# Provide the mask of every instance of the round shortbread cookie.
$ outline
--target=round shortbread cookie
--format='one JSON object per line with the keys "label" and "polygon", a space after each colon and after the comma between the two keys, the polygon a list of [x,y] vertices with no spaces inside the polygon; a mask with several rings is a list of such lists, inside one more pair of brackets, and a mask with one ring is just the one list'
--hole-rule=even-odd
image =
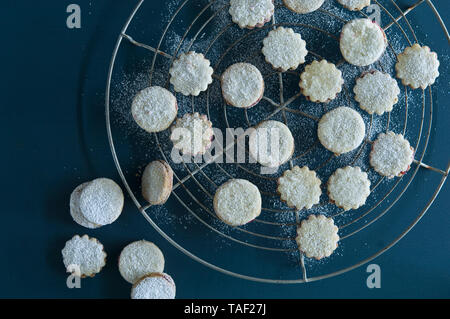
{"label": "round shortbread cookie", "polygon": [[287,8],[294,12],[304,14],[312,12],[320,8],[324,2],[324,0],[283,0],[283,1]]}
{"label": "round shortbread cookie", "polygon": [[171,193],[173,184],[173,172],[169,164],[164,161],[160,160],[156,160],[148,164],[145,169],[142,175],[141,181],[142,195],[150,204],[155,205],[161,205],[165,203],[169,197]]}
{"label": "round shortbread cookie", "polygon": [[90,182],[81,192],[79,203],[80,210],[82,214],[89,222],[103,226],[113,223],[121,214],[124,202],[124,196],[120,186],[116,184],[113,180],[106,178],[99,178]]}
{"label": "round shortbread cookie", "polygon": [[258,187],[246,180],[242,179],[231,179],[219,187],[216,192],[214,198],[214,209],[218,217],[225,223],[232,226],[238,226],[246,224],[256,218],[261,213],[262,201]]}
{"label": "round shortbread cookie", "polygon": [[346,167],[337,169],[329,179],[327,184],[328,194],[331,201],[345,210],[356,209],[364,205],[370,193],[370,182],[367,173],[361,171],[360,167],[354,167],[348,166]]}
{"label": "round shortbread cookie", "polygon": [[142,90],[134,97],[131,109],[133,118],[140,127],[150,133],[163,131],[169,127],[175,118],[178,110],[176,98],[170,91],[158,86],[152,86],[154,87],[149,87]]}
{"label": "round shortbread cookie", "polygon": [[278,121],[269,120],[260,123],[250,135],[249,140],[249,153],[257,162],[266,167],[277,167],[283,164],[289,160],[293,154],[295,145],[293,136],[288,127],[284,124]]}
{"label": "round shortbread cookie", "polygon": [[128,244],[121,252],[119,258],[119,272],[125,280],[132,284],[136,283],[141,278],[154,272],[162,273],[164,270],[164,266],[165,262],[163,254],[159,248],[154,243],[143,240],[137,241]]}
{"label": "round shortbread cookie", "polygon": [[356,19],[349,22],[343,27],[340,38],[340,49],[344,59],[349,63],[358,66],[367,66],[377,61],[383,54],[387,45],[387,40],[384,31],[374,22],[368,19],[364,18],[362,19]]}
{"label": "round shortbread cookie", "polygon": [[306,66],[304,71],[301,75],[299,84],[302,94],[308,99],[313,102],[321,102],[323,103],[328,102],[336,98],[337,94],[341,92],[344,81],[342,77],[342,73],[334,64],[330,63],[325,60],[321,60],[320,62],[314,61],[310,64]]}
{"label": "round shortbread cookie", "polygon": [[394,106],[398,101],[398,95],[400,94],[400,90],[398,86],[397,81],[388,74],[375,70],[364,74],[356,80],[356,84],[353,90],[355,94],[355,100],[359,102],[360,108],[366,111],[370,114],[376,114],[381,115],[385,112],[391,112]]}
{"label": "round shortbread cookie", "polygon": [[318,260],[330,256],[338,246],[339,237],[338,232],[338,228],[334,223],[333,218],[328,218],[323,215],[310,215],[307,219],[303,220],[297,230],[297,235],[296,239],[299,249],[309,258],[314,258]]}
{"label": "round shortbread cookie", "polygon": [[414,149],[411,147],[409,142],[400,134],[396,134],[389,130],[387,133],[381,133],[372,145],[372,149],[370,155],[370,164],[379,174],[388,178],[392,178],[396,176],[402,176],[408,171],[414,158]]}
{"label": "round shortbread cookie", "polygon": [[320,120],[318,126],[318,137],[322,145],[327,149],[337,155],[349,152],[357,148],[362,142],[365,136],[365,124],[360,114],[356,111],[348,107],[339,107],[332,110],[325,114]]}
{"label": "round shortbread cookie", "polygon": [[370,0],[338,0],[339,3],[348,9],[353,11],[357,11],[361,10],[366,7],[370,5]]}
{"label": "round shortbread cookie", "polygon": [[319,202],[321,194],[321,181],[316,175],[315,171],[309,170],[309,168],[305,166],[301,168],[296,166],[290,170],[286,170],[278,180],[278,185],[277,190],[282,200],[286,202],[289,207],[295,207],[298,211],[304,208],[309,209]]}
{"label": "round shortbread cookie", "polygon": [[278,27],[277,29],[270,31],[267,37],[263,41],[263,45],[262,52],[265,57],[265,60],[273,66],[276,70],[286,71],[290,69],[296,69],[301,64],[305,62],[305,57],[308,52],[306,49],[306,42],[301,37],[300,33],[295,33],[293,29],[289,28]]}
{"label": "round shortbread cookie", "polygon": [[240,28],[247,28],[251,29],[255,27],[261,27],[270,20],[274,12],[274,7],[273,0],[231,0],[230,5],[229,12],[232,18],[232,21],[238,24]]}
{"label": "round shortbread cookie", "polygon": [[101,226],[90,222],[85,218],[81,212],[79,204],[81,193],[84,188],[90,183],[88,182],[81,184],[75,188],[70,197],[70,213],[74,221],[80,225],[87,228],[94,229],[99,227]]}
{"label": "round shortbread cookie", "polygon": [[96,238],[90,238],[86,235],[81,236],[75,235],[73,238],[67,241],[62,251],[63,262],[67,270],[77,274],[76,268],[78,268],[81,278],[88,277],[93,277],[105,266],[107,254],[104,251],[103,246]]}
{"label": "round shortbread cookie", "polygon": [[171,276],[165,273],[153,273],[143,277],[134,284],[131,291],[131,299],[175,299],[176,291],[176,287],[174,282]]}
{"label": "round shortbread cookie", "polygon": [[172,132],[170,138],[174,144],[174,148],[179,149],[183,154],[195,156],[199,154],[204,154],[211,145],[214,135],[211,122],[208,119],[206,115],[201,115],[197,112],[192,114],[190,113],[185,114],[182,118],[178,118],[175,124],[172,128]]}
{"label": "round shortbread cookie", "polygon": [[173,63],[173,64],[169,71],[170,75],[170,83],[174,86],[174,90],[181,93],[186,96],[190,95],[197,96],[203,91],[207,89],[208,85],[212,83],[212,78],[213,70],[210,66],[210,61],[205,58],[203,54],[190,51],[190,52],[181,54]]}
{"label": "round shortbread cookie", "polygon": [[402,83],[414,89],[420,88],[424,89],[434,83],[439,74],[438,68],[440,64],[436,52],[431,52],[429,47],[425,46],[422,47],[418,43],[406,48],[402,53],[398,55],[398,61],[395,66],[398,78],[401,79]]}
{"label": "round shortbread cookie", "polygon": [[228,67],[221,77],[222,94],[227,104],[241,108],[249,108],[257,104],[263,96],[264,90],[264,81],[261,73],[254,65],[247,63],[237,63]]}

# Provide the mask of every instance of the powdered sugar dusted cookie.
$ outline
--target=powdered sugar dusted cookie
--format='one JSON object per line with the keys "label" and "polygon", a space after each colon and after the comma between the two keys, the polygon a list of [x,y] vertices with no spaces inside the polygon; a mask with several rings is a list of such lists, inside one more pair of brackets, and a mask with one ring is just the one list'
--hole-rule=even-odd
{"label": "powdered sugar dusted cookie", "polygon": [[257,104],[263,96],[264,90],[264,80],[259,70],[251,64],[247,63],[237,63],[228,67],[226,71],[222,75],[221,79],[222,93],[225,100],[230,105],[241,108],[249,108]]}
{"label": "powdered sugar dusted cookie", "polygon": [[90,182],[81,192],[79,203],[80,210],[83,216],[90,222],[102,226],[110,224],[116,220],[121,214],[124,202],[124,196],[120,186],[110,179],[106,178],[99,178]]}
{"label": "powdered sugar dusted cookie", "polygon": [[125,280],[132,284],[136,283],[141,278],[154,272],[163,273],[165,261],[161,251],[154,243],[143,240],[139,240],[131,243],[124,248],[123,249],[119,257],[119,269],[120,273]]}
{"label": "powdered sugar dusted cookie", "polygon": [[361,108],[371,114],[375,113],[381,116],[384,112],[388,112],[392,111],[393,107],[398,101],[398,97],[400,90],[395,79],[394,79],[388,74],[375,70],[364,74],[356,80],[356,84],[353,90],[355,94],[355,100],[359,102]]}
{"label": "powdered sugar dusted cookie", "polygon": [[204,154],[211,145],[213,137],[212,123],[208,119],[206,115],[201,115],[197,112],[192,114],[188,113],[181,118],[177,119],[175,124],[172,128],[172,132],[170,138],[174,144],[175,148],[180,150],[184,154],[195,156],[199,154]]}
{"label": "powdered sugar dusted cookie", "polygon": [[296,166],[290,170],[286,170],[278,180],[278,186],[277,190],[281,197],[281,200],[285,201],[289,207],[295,207],[298,211],[304,208],[309,209],[319,202],[321,194],[321,187],[320,189],[321,182],[314,171],[309,170],[309,168],[305,166],[301,168]]}
{"label": "powdered sugar dusted cookie", "polygon": [[273,0],[231,0],[230,5],[229,12],[232,17],[232,21],[238,24],[240,28],[247,28],[251,29],[255,27],[261,27],[270,20],[274,12],[274,7]]}
{"label": "powdered sugar dusted cookie", "polygon": [[402,80],[402,83],[409,86],[414,89],[419,88],[425,89],[428,86],[434,83],[436,78],[439,76],[438,68],[440,63],[439,63],[436,52],[431,52],[429,47],[420,45],[416,43],[411,47],[407,47],[402,53],[398,55],[398,61],[395,67],[397,73],[397,77]]}
{"label": "powdered sugar dusted cookie", "polygon": [[181,93],[186,96],[190,95],[197,96],[203,91],[207,89],[208,85],[212,83],[212,78],[213,70],[210,66],[210,61],[205,58],[203,54],[190,51],[190,52],[181,54],[173,63],[173,64],[169,71],[170,75],[170,83],[174,86],[174,90]]}
{"label": "powdered sugar dusted cookie", "polygon": [[358,19],[352,20],[345,25],[342,30],[340,40],[340,49],[344,59],[349,63],[358,66],[367,66],[377,61],[383,54],[387,45],[387,40],[383,30],[374,22],[368,19],[362,18],[364,19]]}
{"label": "powdered sugar dusted cookie", "polygon": [[162,160],[158,160],[152,162],[147,165],[143,173],[141,180],[142,195],[150,204],[155,205],[161,205],[165,203],[169,197],[171,193],[173,184],[173,172],[169,164]]}
{"label": "powdered sugar dusted cookie", "polygon": [[340,91],[341,92],[344,81],[342,77],[342,73],[334,64],[330,63],[325,60],[321,60],[320,62],[314,61],[310,64],[306,66],[304,72],[301,74],[299,86],[303,95],[313,102],[328,102],[334,99]]}
{"label": "powdered sugar dusted cookie", "polygon": [[353,11],[357,11],[361,10],[366,7],[370,5],[370,0],[338,0],[339,3],[348,9]]}
{"label": "powdered sugar dusted cookie", "polygon": [[90,222],[85,218],[81,212],[79,204],[80,204],[80,198],[82,190],[90,183],[88,182],[81,184],[75,188],[70,197],[70,213],[74,221],[80,225],[87,228],[94,229],[99,227],[101,226]]}
{"label": "powdered sugar dusted cookie", "polygon": [[300,225],[297,229],[297,235],[296,239],[299,249],[309,258],[314,258],[318,260],[330,256],[338,246],[339,237],[338,232],[338,228],[334,223],[333,218],[328,218],[323,215],[310,215],[307,219],[302,221]]}
{"label": "powdered sugar dusted cookie", "polygon": [[370,164],[379,174],[390,178],[403,175],[408,171],[414,158],[414,149],[411,147],[409,142],[400,134],[396,134],[389,130],[387,133],[381,133],[372,145],[372,149],[370,155]]}
{"label": "powdered sugar dusted cookie", "polygon": [[286,71],[290,69],[296,69],[300,63],[301,64],[305,62],[305,57],[308,52],[306,49],[306,42],[301,37],[300,33],[295,33],[293,29],[289,28],[278,27],[277,29],[270,31],[267,37],[263,41],[263,47],[262,52],[264,55],[267,62],[271,64],[274,68],[282,71]]}
{"label": "powdered sugar dusted cookie", "polygon": [[233,226],[238,226],[246,224],[256,218],[261,213],[262,199],[258,187],[246,180],[242,179],[231,179],[219,187],[216,192],[214,198],[214,209],[218,217],[227,224]]}
{"label": "powdered sugar dusted cookie", "polygon": [[327,184],[329,199],[339,207],[343,208],[345,210],[356,209],[364,205],[370,193],[370,182],[367,173],[361,171],[360,167],[354,167],[349,166],[337,169],[329,179]]}
{"label": "powdered sugar dusted cookie", "polygon": [[176,291],[176,287],[174,282],[171,276],[165,273],[153,273],[143,277],[133,285],[131,292],[131,299],[175,299]]}
{"label": "powdered sugar dusted cookie", "polygon": [[93,277],[105,266],[106,260],[106,254],[103,249],[103,245],[95,238],[90,238],[86,235],[82,236],[76,235],[73,238],[66,242],[65,246],[62,250],[63,262],[67,270],[76,272],[75,269],[78,268],[81,278],[88,277],[88,276]]}
{"label": "powdered sugar dusted cookie", "polygon": [[360,114],[354,110],[348,107],[339,107],[330,111],[323,116],[319,122],[318,127],[318,137],[322,145],[329,150],[337,155],[349,152],[357,148],[363,140],[365,135],[365,124]]}
{"label": "powdered sugar dusted cookie", "polygon": [[298,13],[304,14],[312,12],[320,8],[324,2],[324,0],[283,0],[283,1],[286,6],[286,7],[295,12]]}
{"label": "powdered sugar dusted cookie", "polygon": [[134,97],[131,110],[134,119],[139,126],[148,132],[159,132],[168,128],[176,117],[178,109],[175,96],[167,90],[158,86],[152,86],[154,87],[149,87],[142,90]]}
{"label": "powdered sugar dusted cookie", "polygon": [[295,145],[293,136],[288,127],[284,124],[278,121],[269,120],[260,123],[250,135],[249,140],[249,149],[250,155],[262,165],[268,167],[277,167],[283,164],[289,160],[293,154]]}

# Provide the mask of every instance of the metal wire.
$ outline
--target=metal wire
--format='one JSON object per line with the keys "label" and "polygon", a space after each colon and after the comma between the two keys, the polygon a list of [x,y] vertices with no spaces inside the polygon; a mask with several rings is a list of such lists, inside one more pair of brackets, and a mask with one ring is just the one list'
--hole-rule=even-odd
{"label": "metal wire", "polygon": [[[294,280],[287,280],[255,277],[237,273],[222,268],[195,255],[176,242],[159,227],[147,213],[151,205],[141,205],[129,186],[118,159],[111,130],[110,107],[111,81],[118,52],[124,39],[137,46],[148,50],[154,53],[149,76],[149,86],[153,81],[153,74],[158,56],[169,60],[170,66],[177,56],[188,34],[194,25],[216,1],[212,1],[200,10],[184,33],[174,52],[168,53],[162,51],[161,46],[170,27],[180,12],[191,0],[184,0],[168,21],[156,48],[137,41],[126,32],[130,24],[144,2],[140,0],[136,6],[122,29],[113,52],[107,80],[105,106],[106,124],[109,142],[115,164],[126,189],[133,201],[145,218],[163,237],[188,256],[202,264],[226,274],[245,279],[256,281],[278,283],[300,283],[332,277],[360,266],[380,255],[398,242],[423,216],[438,194],[448,175],[449,166],[444,170],[433,167],[422,162],[426,152],[431,131],[433,112],[432,90],[429,86],[429,121],[421,153],[417,154],[414,162],[417,166],[406,176],[398,179],[386,193],[371,207],[348,222],[339,226],[342,241],[358,233],[385,215],[402,196],[412,182],[421,167],[442,174],[441,181],[427,204],[412,224],[388,245],[373,255],[352,266],[334,272],[313,277],[307,277],[304,257],[297,249],[281,248],[277,245],[272,246],[255,244],[229,235],[210,224],[203,215],[198,214],[183,199],[177,192],[181,190],[190,197],[197,206],[211,218],[217,218],[214,212],[185,185],[188,180],[193,181],[207,198],[211,199],[213,195],[197,176],[202,176],[213,189],[219,187],[204,170],[205,166],[213,165],[228,178],[238,177],[214,160],[217,155],[209,162],[199,165],[195,163],[195,170],[183,163],[184,171],[188,174],[183,177],[174,172],[176,183],[173,188],[172,194],[191,215],[202,224],[215,233],[238,244],[266,251],[285,252],[297,251],[300,255],[301,278]],[[284,99],[283,72],[272,72],[264,77],[278,76],[280,89],[279,103],[266,96],[262,98],[275,108],[265,120],[269,119],[281,112],[284,122],[288,125],[286,113],[292,113],[315,121],[319,119],[313,115],[289,107],[301,94],[297,94],[288,99]],[[397,9],[399,15],[395,18],[385,7],[375,0],[374,2],[393,20],[382,29],[386,30],[396,25],[410,46],[412,44],[399,22],[403,18],[416,43],[417,38],[406,16],[425,1],[431,7],[449,40],[449,36],[446,27],[431,1],[420,0],[403,12],[394,1],[390,0],[391,4]],[[337,37],[325,30],[301,23],[276,23],[275,14],[272,23],[246,33],[229,45],[214,65],[214,80],[221,77],[216,73],[219,66],[232,49],[254,33],[278,26],[295,26],[313,29],[326,35],[336,41],[340,41]],[[264,206],[263,211],[279,214],[294,214],[295,222],[278,222],[256,219],[254,223],[272,227],[291,227],[295,229],[300,221],[299,212],[288,208],[280,209]],[[294,241],[294,238],[276,236],[256,232],[240,227],[234,227],[235,232],[246,236],[278,242],[285,241]],[[185,50],[189,51],[201,33],[220,12],[227,9],[229,5],[224,5],[212,14],[200,27]],[[422,90],[422,111],[419,132],[414,149],[418,150],[421,145],[426,109],[426,93]],[[351,161],[352,165],[359,159],[366,147],[371,145],[369,138],[373,122],[373,116],[371,116],[365,140]],[[234,24],[230,23],[219,30],[203,52],[206,56],[213,46]],[[256,178],[271,181],[277,178],[259,174],[239,164],[235,164],[239,170]],[[396,189],[400,184],[405,184],[388,206],[377,214],[373,213]],[[289,164],[291,168],[294,162],[307,155],[320,145],[317,139],[305,152],[291,159]],[[405,86],[405,106],[402,133],[405,135],[408,121],[408,90]],[[169,162],[168,157],[160,143],[160,135],[155,133],[154,137],[163,159]],[[347,21],[335,14],[324,9],[319,9],[319,11],[346,24]],[[210,92],[209,87],[206,93],[206,112],[210,120]],[[227,112],[227,104],[223,101],[224,120],[227,128],[231,128]],[[320,170],[336,157],[332,154],[314,169]],[[346,229],[362,220],[366,222],[347,233],[343,233]],[[385,178],[380,177],[372,187],[371,194],[377,189]],[[252,127],[258,123],[252,124],[245,109],[244,114],[248,127]],[[389,130],[392,115],[388,113],[385,130]],[[397,59],[397,55],[390,42],[388,48]],[[276,196],[276,193],[260,192],[267,197]],[[320,60],[320,55],[314,52],[308,52]],[[164,85],[169,88],[169,78],[168,74]],[[341,215],[342,210],[330,217],[336,218]],[[194,111],[195,99],[192,97],[192,111]],[[346,62],[342,60],[335,63],[339,66]],[[346,99],[351,100],[345,87]],[[298,76],[294,71],[289,72]],[[362,16],[368,16],[360,12]]]}

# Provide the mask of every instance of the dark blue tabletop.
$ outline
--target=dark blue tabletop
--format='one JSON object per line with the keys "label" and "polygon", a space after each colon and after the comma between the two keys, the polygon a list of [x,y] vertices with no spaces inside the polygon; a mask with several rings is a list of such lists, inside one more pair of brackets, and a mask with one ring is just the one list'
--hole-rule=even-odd
{"label": "dark blue tabletop", "polygon": [[[177,298],[387,298],[450,297],[450,244],[448,233],[450,227],[448,189],[446,184],[428,212],[403,240],[372,262],[380,266],[382,272],[381,289],[368,289],[366,265],[336,277],[306,284],[288,285],[262,284],[235,278],[219,273],[195,262],[170,245],[144,220],[128,197],[122,215],[114,224],[95,230],[84,229],[73,222],[68,211],[68,201],[71,191],[82,182],[102,176],[120,180],[112,159],[105,128],[104,103],[106,79],[111,53],[120,30],[136,1],[76,0],[82,10],[82,29],[70,29],[66,28],[67,6],[74,1],[19,1],[5,0],[0,2],[0,26],[2,30],[2,47],[0,51],[1,132],[3,147],[0,163],[2,168],[1,196],[2,200],[1,253],[0,271],[3,275],[0,291],[0,297],[83,298],[129,298],[130,285],[121,278],[116,262],[121,249],[129,242],[144,238],[154,242],[163,250],[166,260],[166,272],[172,275],[177,284]],[[83,280],[81,289],[68,289],[60,252],[66,240],[77,234],[86,233],[97,238],[103,243],[108,254],[107,266],[95,278]],[[432,44],[447,52],[441,59],[441,73],[446,74],[447,83],[437,95],[434,132],[440,128],[443,133],[437,145],[432,136],[429,148],[434,164],[444,170],[448,161],[448,132],[442,130],[450,122],[447,112],[448,86],[448,46],[436,24],[427,29],[427,19],[434,19],[427,10],[418,10],[413,13],[414,28],[418,30],[423,42]],[[155,19],[149,20],[149,25],[161,30],[166,1],[151,1],[146,8],[153,11]],[[449,16],[450,8],[447,0],[435,0],[435,4],[444,19]],[[415,209],[413,202],[404,204],[398,210]],[[174,200],[166,209],[182,209]],[[421,191],[418,186],[409,190],[410,194]],[[146,38],[150,44],[157,39],[158,31],[155,38]],[[402,1],[411,4],[415,1]]]}

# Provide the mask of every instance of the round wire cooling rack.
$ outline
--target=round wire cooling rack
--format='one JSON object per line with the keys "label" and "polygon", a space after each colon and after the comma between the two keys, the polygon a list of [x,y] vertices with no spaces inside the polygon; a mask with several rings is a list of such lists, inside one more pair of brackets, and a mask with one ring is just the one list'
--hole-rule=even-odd
{"label": "round wire cooling rack", "polygon": [[[105,104],[107,131],[113,158],[126,190],[146,220],[167,240],[186,255],[206,266],[226,274],[249,280],[274,283],[302,283],[331,277],[351,270],[372,260],[393,246],[411,230],[431,206],[446,180],[450,166],[442,169],[423,163],[433,128],[433,86],[423,90],[414,90],[404,87],[393,111],[382,116],[370,116],[361,111],[352,98],[351,88],[356,78],[369,68],[360,68],[347,64],[340,55],[338,46],[340,28],[351,19],[361,17],[373,18],[372,13],[380,13],[382,27],[386,33],[389,44],[383,57],[372,67],[394,75],[394,66],[397,55],[405,47],[420,41],[406,15],[426,6],[434,13],[446,39],[450,39],[445,25],[431,1],[420,0],[402,10],[397,0],[374,1],[370,11],[351,12],[328,0],[322,8],[308,15],[297,15],[286,9],[281,2],[277,3],[272,21],[260,28],[241,30],[228,16],[228,1],[202,1],[184,0],[172,11],[156,47],[137,41],[128,33],[133,22],[145,23],[144,0],[140,0],[123,27],[113,52],[108,75]],[[277,119],[288,125],[296,138],[296,150],[291,160],[273,174],[262,174],[258,165],[247,163],[229,163],[220,160],[226,152],[218,152],[206,162],[176,163],[171,160],[168,133],[143,134],[130,119],[130,101],[136,92],[146,86],[159,85],[170,89],[168,70],[179,53],[191,50],[202,53],[210,60],[214,70],[214,82],[198,97],[177,96],[180,113],[197,112],[206,114],[216,128],[222,129],[254,126],[263,120]],[[323,182],[340,166],[357,165],[367,172],[371,181],[371,194],[365,206],[359,209],[346,212],[328,203],[327,197],[311,210],[296,211],[281,203],[276,193],[276,181],[283,171],[295,165],[307,165],[316,171]],[[263,196],[263,207],[261,215],[251,223],[241,227],[230,227],[219,221],[212,207],[212,199],[217,188],[228,178],[245,178],[258,185]],[[366,136],[362,145],[355,151],[337,157],[321,147],[316,135],[317,122],[326,111],[340,105],[350,106],[360,111],[366,123]],[[377,134],[388,130],[393,130],[406,136],[416,151],[413,166],[404,177],[389,180],[377,175],[367,163],[371,144]],[[227,106],[221,95],[219,77],[225,68],[235,62],[251,62],[263,72],[266,91],[260,103],[251,109],[240,110]],[[172,195],[181,205],[183,212],[179,214],[179,204],[175,213],[162,218],[155,213],[156,208],[141,202],[138,170],[155,158],[165,159],[172,166],[175,178]],[[308,259],[299,251],[295,243],[296,228],[301,219],[312,213],[323,213],[334,219],[339,228],[340,242],[338,250],[330,257],[320,261]],[[273,27],[286,26],[297,30],[307,42],[308,54],[306,63],[295,71],[281,72],[273,71],[261,55],[262,40]],[[344,90],[336,99],[327,104],[310,103],[299,93],[298,81],[302,68],[313,60],[323,58],[332,61],[343,73],[345,80]],[[137,49],[152,56],[141,58],[147,61],[145,81],[126,91],[120,81],[126,71],[132,79],[136,72],[142,72],[142,64],[135,68],[129,67],[136,59]],[[410,187],[423,192],[423,209],[416,205],[413,212],[398,212],[398,202],[405,204],[405,194]],[[119,91],[126,97],[115,102],[114,91]],[[174,38],[172,29],[182,30],[181,35]],[[137,27],[135,33],[141,37],[145,32]],[[229,143],[223,151],[235,147],[234,143]],[[118,73],[119,65],[126,65]],[[179,218],[189,222],[179,223]],[[113,85],[116,76],[118,84]]]}

